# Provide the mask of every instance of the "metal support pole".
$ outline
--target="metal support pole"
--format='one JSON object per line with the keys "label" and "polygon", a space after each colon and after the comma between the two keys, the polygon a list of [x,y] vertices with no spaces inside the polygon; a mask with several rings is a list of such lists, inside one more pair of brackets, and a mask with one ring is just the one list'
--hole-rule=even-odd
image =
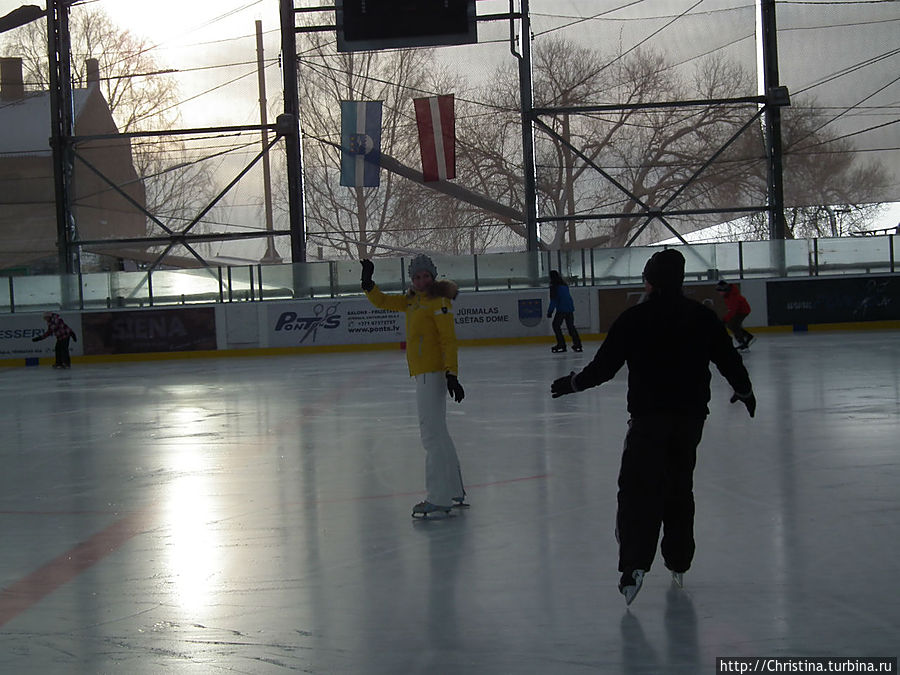
{"label": "metal support pole", "polygon": [[[51,136],[50,141],[52,150],[57,230],[58,271],[61,276],[74,273],[76,262],[71,244],[75,236],[75,223],[71,208],[71,197],[70,192],[73,162],[71,140],[74,128],[74,109],[71,85],[70,43],[69,26],[69,3],[64,0],[49,0],[47,15],[51,121]],[[63,307],[67,307],[67,300],[63,297]]]}
{"label": "metal support pole", "polygon": [[[765,135],[767,158],[767,201],[769,213],[770,239],[785,240],[786,230],[784,211],[781,117],[781,107],[770,100],[765,107]],[[779,78],[775,0],[761,0],[761,11],[763,74],[764,94],[770,99],[773,92],[779,88]]]}
{"label": "metal support pole", "polygon": [[537,225],[536,175],[534,149],[532,64],[531,57],[531,33],[529,9],[529,0],[520,0],[521,12],[520,37],[521,55],[518,55],[518,62],[522,127],[523,163],[525,197],[526,237],[527,251],[533,252],[539,250],[539,236]]}
{"label": "metal support pole", "polygon": [[895,272],[895,257],[894,238],[892,235],[888,235],[889,252],[890,270],[891,274]]}
{"label": "metal support pole", "polygon": [[[284,100],[284,114],[278,117],[278,133],[284,137],[287,160],[287,174],[290,221],[292,261],[295,265],[295,269],[299,270],[297,263],[306,263],[306,237],[304,215],[302,172],[302,145],[300,136],[298,78],[295,15],[293,0],[280,0],[281,47]],[[295,289],[300,287],[295,282]]]}

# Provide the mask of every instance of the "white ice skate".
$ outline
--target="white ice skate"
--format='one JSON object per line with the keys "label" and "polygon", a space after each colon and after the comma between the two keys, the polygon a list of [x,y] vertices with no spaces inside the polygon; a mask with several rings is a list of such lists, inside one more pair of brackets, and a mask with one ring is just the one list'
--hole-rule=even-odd
{"label": "white ice skate", "polygon": [[620,580],[619,587],[620,592],[625,596],[626,606],[630,606],[641,588],[643,579],[645,573],[644,570],[636,569],[632,572],[631,577],[634,581],[634,583],[625,585]]}

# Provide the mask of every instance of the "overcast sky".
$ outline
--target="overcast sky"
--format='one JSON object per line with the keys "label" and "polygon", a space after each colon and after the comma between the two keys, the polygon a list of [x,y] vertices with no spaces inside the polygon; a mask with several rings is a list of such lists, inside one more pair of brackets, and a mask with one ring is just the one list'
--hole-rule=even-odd
{"label": "overcast sky", "polygon": [[[834,116],[833,128],[852,135],[854,143],[900,174],[900,46],[900,2],[798,1],[777,2],[780,78],[794,96],[813,97]],[[262,20],[266,36],[268,101],[280,97],[278,0],[92,0],[88,5],[103,8],[116,23],[155,44],[152,54],[161,67],[178,68],[181,120],[188,127],[258,122],[258,99],[255,60],[254,20]],[[552,35],[613,51],[637,47],[664,50],[690,66],[707,54],[723,51],[752,70],[756,66],[755,23],[757,11],[751,0],[530,0],[536,44]],[[509,60],[508,25],[503,22],[479,23],[479,43],[473,46],[441,48],[441,59],[468,72],[476,79],[497,63]],[[508,0],[478,0],[478,15],[507,12]],[[0,16],[28,2],[0,0]],[[321,5],[320,0],[295,0],[295,6]],[[900,202],[900,185],[894,185],[894,199]],[[334,20],[325,13],[322,24]]]}

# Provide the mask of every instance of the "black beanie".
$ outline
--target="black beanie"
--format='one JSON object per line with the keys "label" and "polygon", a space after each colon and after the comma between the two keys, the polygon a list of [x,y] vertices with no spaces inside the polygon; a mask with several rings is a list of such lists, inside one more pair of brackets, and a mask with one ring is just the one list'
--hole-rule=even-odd
{"label": "black beanie", "polygon": [[646,263],[643,273],[643,278],[655,288],[662,290],[673,290],[680,289],[683,283],[684,276],[685,260],[682,254],[674,249],[667,249],[656,253]]}

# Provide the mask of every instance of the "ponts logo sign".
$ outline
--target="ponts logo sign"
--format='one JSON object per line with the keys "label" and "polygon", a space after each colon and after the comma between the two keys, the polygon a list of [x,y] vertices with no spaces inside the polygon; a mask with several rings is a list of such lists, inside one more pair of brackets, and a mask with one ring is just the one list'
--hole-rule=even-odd
{"label": "ponts logo sign", "polygon": [[319,330],[326,331],[338,328],[341,324],[341,315],[337,313],[339,303],[334,303],[327,305],[323,303],[317,303],[312,308],[312,314],[302,315],[292,311],[285,311],[280,314],[275,325],[275,333],[292,332],[297,338],[296,343],[301,344],[307,342],[317,342]]}

